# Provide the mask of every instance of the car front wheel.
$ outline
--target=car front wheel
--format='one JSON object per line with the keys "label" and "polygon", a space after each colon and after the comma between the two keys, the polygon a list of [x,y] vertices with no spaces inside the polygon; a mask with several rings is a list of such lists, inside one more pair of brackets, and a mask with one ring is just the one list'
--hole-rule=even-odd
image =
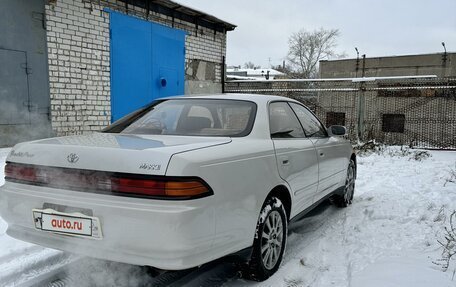
{"label": "car front wheel", "polygon": [[333,199],[331,200],[339,207],[345,207],[349,206],[352,202],[354,194],[355,184],[355,164],[353,160],[350,160],[350,162],[347,170],[347,174],[345,182],[344,190],[342,195],[335,195]]}
{"label": "car front wheel", "polygon": [[246,277],[253,280],[260,281],[264,281],[277,271],[281,263],[286,244],[287,234],[287,216],[282,202],[277,197],[271,197],[266,202],[260,214],[257,225],[253,247],[253,251],[251,259],[249,263],[248,273]]}

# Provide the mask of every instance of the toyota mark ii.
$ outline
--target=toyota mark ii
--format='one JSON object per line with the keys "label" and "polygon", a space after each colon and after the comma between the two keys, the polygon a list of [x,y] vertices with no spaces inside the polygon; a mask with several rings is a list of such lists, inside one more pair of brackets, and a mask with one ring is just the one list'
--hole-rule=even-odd
{"label": "toyota mark ii", "polygon": [[288,223],[306,213],[324,199],[330,198],[337,206],[346,207],[352,202],[356,173],[356,157],[349,142],[344,138],[345,128],[341,126],[324,127],[309,109],[297,101],[276,96],[231,94],[206,96],[172,97],[158,100],[122,118],[100,132],[89,135],[59,137],[17,144],[8,155],[5,170],[5,184],[0,189],[0,214],[8,224],[7,234],[18,239],[57,249],[103,259],[153,267],[166,270],[177,270],[191,268],[230,254],[248,250],[247,278],[264,281],[279,268],[286,244]]}

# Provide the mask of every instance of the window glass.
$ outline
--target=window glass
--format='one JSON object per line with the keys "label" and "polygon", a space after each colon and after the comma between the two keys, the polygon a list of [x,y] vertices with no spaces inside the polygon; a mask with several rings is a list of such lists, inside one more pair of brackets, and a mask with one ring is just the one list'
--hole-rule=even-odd
{"label": "window glass", "polygon": [[252,128],[256,113],[256,105],[252,102],[235,100],[201,99],[173,99],[171,100],[159,101],[133,114],[123,118],[106,128],[103,132],[129,134],[156,134],[179,135],[212,136],[244,136],[250,133]]}
{"label": "window glass", "polygon": [[209,119],[211,122],[211,126],[212,128],[214,123],[212,115],[208,108],[203,106],[197,106],[195,105],[191,107],[188,114],[188,117],[203,117]]}
{"label": "window glass", "polygon": [[405,115],[403,114],[383,114],[382,119],[382,131],[385,132],[389,132],[404,133],[405,119]]}
{"label": "window glass", "polygon": [[302,126],[307,137],[326,137],[327,135],[326,131],[325,130],[317,118],[306,108],[305,107],[295,103],[290,103],[291,106],[293,110],[296,114]]}
{"label": "window glass", "polygon": [[270,118],[270,130],[272,138],[301,138],[305,137],[303,130],[298,120],[293,112],[286,102],[275,102],[270,104],[269,108],[270,112],[269,116]]}
{"label": "window glass", "polygon": [[327,112],[326,117],[326,126],[329,127],[333,125],[338,125],[345,126],[345,117],[346,119],[345,113],[341,112]]}

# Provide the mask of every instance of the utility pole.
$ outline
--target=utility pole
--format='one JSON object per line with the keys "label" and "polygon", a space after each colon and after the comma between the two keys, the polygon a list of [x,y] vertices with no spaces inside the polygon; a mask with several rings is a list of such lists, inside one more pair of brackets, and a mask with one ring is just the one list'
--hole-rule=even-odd
{"label": "utility pole", "polygon": [[362,76],[364,79],[365,75],[365,68],[366,54],[363,54],[362,57],[363,58],[362,63]]}
{"label": "utility pole", "polygon": [[[358,141],[361,142],[363,141],[364,129],[364,118],[365,98],[365,92],[366,90],[365,83],[364,79],[363,79],[360,84],[360,90],[358,104],[358,131],[357,129],[358,135]],[[362,56],[362,78],[364,78],[365,78],[365,66],[366,56],[364,53]]]}
{"label": "utility pole", "polygon": [[221,75],[222,93],[225,93],[226,76],[226,60],[224,55],[222,58],[222,64]]}
{"label": "utility pole", "polygon": [[443,52],[442,59],[443,65],[445,65],[447,60],[447,52],[445,44],[445,42],[443,42],[441,43],[444,49],[444,54]]}
{"label": "utility pole", "polygon": [[355,47],[355,50],[357,54],[356,63],[355,73],[355,77],[358,77],[359,63],[359,52],[357,47]]}
{"label": "utility pole", "polygon": [[444,52],[442,56],[442,69],[441,76],[442,78],[445,77],[446,73],[447,55],[447,52],[445,44],[445,42],[443,42],[441,43],[444,49]]}

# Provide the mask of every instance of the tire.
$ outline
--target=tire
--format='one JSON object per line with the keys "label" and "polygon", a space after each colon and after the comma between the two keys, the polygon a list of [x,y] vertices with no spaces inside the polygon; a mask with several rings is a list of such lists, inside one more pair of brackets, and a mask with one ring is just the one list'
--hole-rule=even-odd
{"label": "tire", "polygon": [[282,203],[277,197],[269,197],[266,201],[260,214],[256,229],[255,237],[253,245],[253,250],[251,258],[247,268],[247,279],[258,281],[264,281],[277,271],[280,266],[285,248],[286,246],[288,223],[286,212]]}
{"label": "tire", "polygon": [[344,208],[344,207],[348,207],[352,202],[354,194],[355,184],[355,164],[353,160],[350,160],[349,167],[348,165],[344,189],[342,194],[340,195],[335,195],[332,200],[332,201],[336,206]]}

